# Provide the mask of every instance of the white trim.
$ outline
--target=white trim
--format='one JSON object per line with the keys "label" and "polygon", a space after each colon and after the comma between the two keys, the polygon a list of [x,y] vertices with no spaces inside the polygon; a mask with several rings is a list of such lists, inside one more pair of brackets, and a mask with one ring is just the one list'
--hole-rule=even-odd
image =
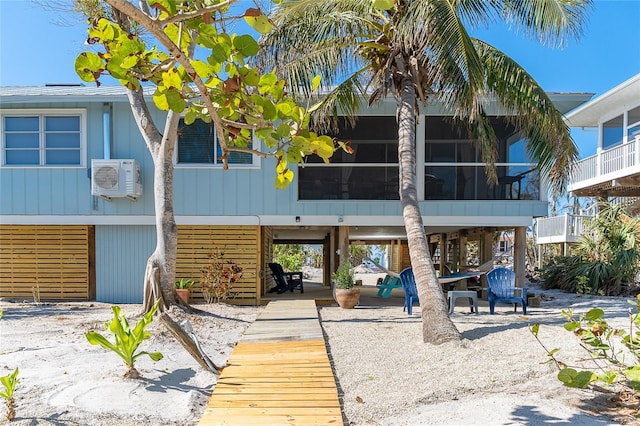
{"label": "white trim", "polygon": [[[4,168],[21,169],[52,169],[87,168],[87,112],[85,108],[38,108],[36,109],[4,109],[0,110],[0,167]],[[4,121],[4,116],[21,117],[25,117],[30,116],[37,115],[40,121],[39,126],[40,139],[44,131],[42,120],[44,116],[55,116],[76,115],[80,117],[80,127],[79,131],[80,135],[80,164],[74,165],[49,165],[45,164],[31,165],[9,165],[5,164],[5,144]],[[41,139],[39,149],[42,157],[44,148]]]}
{"label": "white trim", "polygon": [[[301,221],[296,223],[296,215],[266,215],[262,216],[175,216],[177,225],[218,225],[271,226],[398,226],[404,226],[402,215],[388,216],[325,215],[320,216],[304,215],[297,215]],[[108,215],[95,216],[83,215],[78,216],[64,215],[1,215],[0,224],[7,225],[142,225],[155,226],[155,216],[138,216],[130,215],[124,216]],[[423,220],[427,227],[449,226],[454,227],[475,227],[488,226],[493,227],[530,226],[534,218],[530,216],[423,216]]]}

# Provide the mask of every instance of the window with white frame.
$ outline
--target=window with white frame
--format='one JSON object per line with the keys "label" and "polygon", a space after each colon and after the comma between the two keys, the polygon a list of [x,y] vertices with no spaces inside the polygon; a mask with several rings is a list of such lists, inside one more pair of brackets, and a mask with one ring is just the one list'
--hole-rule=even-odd
{"label": "window with white frame", "polygon": [[2,140],[2,166],[24,167],[35,166],[58,167],[84,166],[85,139],[85,110],[7,110],[2,112],[0,124]]}
{"label": "window with white frame", "polygon": [[[222,165],[221,153],[221,148],[217,141],[217,136],[214,124],[205,122],[199,119],[187,126],[181,118],[179,128],[177,146],[177,165],[191,166]],[[228,162],[230,166],[255,166],[257,161],[257,157],[250,153],[233,151],[229,153]],[[253,144],[250,142],[248,148],[252,148]]]}

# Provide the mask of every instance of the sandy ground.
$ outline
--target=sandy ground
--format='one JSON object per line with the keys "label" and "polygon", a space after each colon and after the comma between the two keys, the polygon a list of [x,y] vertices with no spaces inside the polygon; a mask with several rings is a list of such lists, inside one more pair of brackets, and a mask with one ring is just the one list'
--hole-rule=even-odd
{"label": "sandy ground", "polygon": [[[486,305],[480,307],[480,315],[471,314],[461,305],[451,317],[465,339],[461,342],[434,346],[422,344],[420,309],[416,307],[411,318],[402,309],[402,295],[395,292],[384,306],[374,306],[376,296],[365,296],[357,309],[344,310],[334,305],[319,309],[343,404],[346,425],[539,425],[546,424],[599,425],[632,423],[634,419],[618,407],[608,416],[607,398],[591,391],[573,390],[562,387],[551,364],[544,364],[546,354],[527,329],[530,324],[541,322],[540,337],[548,348],[561,347],[559,358],[571,363],[584,356],[572,335],[564,330],[560,310],[571,306],[579,312],[594,306],[603,307],[614,322],[625,323],[629,306],[626,299],[581,297],[554,292],[544,292],[551,298],[524,316],[515,313],[508,306],[498,307],[496,315],[490,316]],[[142,345],[143,350],[163,352],[165,358],[155,363],[147,357],[139,358],[136,365],[142,376],[138,379],[123,379],[125,365],[117,356],[87,342],[84,334],[90,330],[103,331],[104,323],[112,317],[110,305],[98,303],[35,304],[0,301],[4,315],[0,322],[0,376],[20,367],[19,384],[16,390],[16,417],[14,425],[192,425],[197,423],[205,407],[217,376],[202,369],[158,322],[149,326],[153,337]],[[197,306],[209,312],[204,315],[189,315],[173,310],[175,319],[189,319],[205,351],[215,363],[223,364],[243,332],[261,311],[261,307],[239,307],[223,304]],[[376,274],[362,274],[367,294],[375,294]],[[140,305],[124,305],[123,309],[135,323]]]}

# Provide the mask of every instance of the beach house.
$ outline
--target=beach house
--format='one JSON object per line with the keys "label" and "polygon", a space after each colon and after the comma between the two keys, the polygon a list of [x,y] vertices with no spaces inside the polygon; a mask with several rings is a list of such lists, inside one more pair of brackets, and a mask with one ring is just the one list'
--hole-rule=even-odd
{"label": "beach house", "polygon": [[[145,263],[155,246],[152,160],[134,122],[124,88],[55,85],[36,87],[0,87],[0,283],[0,297],[52,300],[94,300],[113,303],[141,303]],[[337,134],[342,140],[350,140],[355,154],[337,153],[328,166],[317,158],[308,158],[304,167],[295,167],[295,181],[286,191],[274,188],[274,159],[263,159],[244,153],[233,153],[229,159],[229,170],[223,170],[212,126],[201,121],[188,126],[181,123],[175,158],[174,205],[179,234],[177,276],[198,279],[207,254],[216,249],[245,269],[241,281],[236,284],[236,303],[251,304],[263,302],[272,283],[265,264],[271,261],[273,243],[320,243],[324,249],[326,285],[337,263],[337,251],[347,243],[388,244],[391,268],[397,271],[410,264],[398,193],[397,131],[393,98],[373,107],[361,110],[355,128],[343,127]],[[477,241],[482,263],[491,257],[494,232],[505,230],[513,231],[514,269],[523,280],[525,234],[535,217],[545,216],[549,210],[544,179],[527,156],[518,129],[506,121],[497,103],[488,110],[499,138],[498,185],[488,185],[483,164],[473,140],[452,121],[449,113],[435,103],[420,111],[417,127],[417,173],[421,213],[438,268],[465,269],[467,242]],[[562,113],[573,109],[591,98],[586,93],[550,93],[551,98]],[[620,146],[625,146],[633,133],[629,125],[634,109],[623,113],[624,137]],[[161,124],[165,114],[153,109],[152,118]]]}

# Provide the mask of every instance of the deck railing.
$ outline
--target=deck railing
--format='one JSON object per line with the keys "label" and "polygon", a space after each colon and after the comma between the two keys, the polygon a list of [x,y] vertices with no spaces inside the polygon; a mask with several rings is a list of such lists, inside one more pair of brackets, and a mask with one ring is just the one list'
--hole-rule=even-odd
{"label": "deck railing", "polygon": [[629,142],[607,150],[586,158],[577,162],[576,167],[570,179],[569,190],[574,190],[584,182],[600,177],[604,180],[624,176],[624,169],[629,169],[633,167],[640,167],[640,135]]}
{"label": "deck railing", "polygon": [[582,215],[567,214],[560,216],[540,218],[536,219],[536,244],[561,243],[566,243],[577,242],[583,233],[585,220],[589,219],[593,216]]}

